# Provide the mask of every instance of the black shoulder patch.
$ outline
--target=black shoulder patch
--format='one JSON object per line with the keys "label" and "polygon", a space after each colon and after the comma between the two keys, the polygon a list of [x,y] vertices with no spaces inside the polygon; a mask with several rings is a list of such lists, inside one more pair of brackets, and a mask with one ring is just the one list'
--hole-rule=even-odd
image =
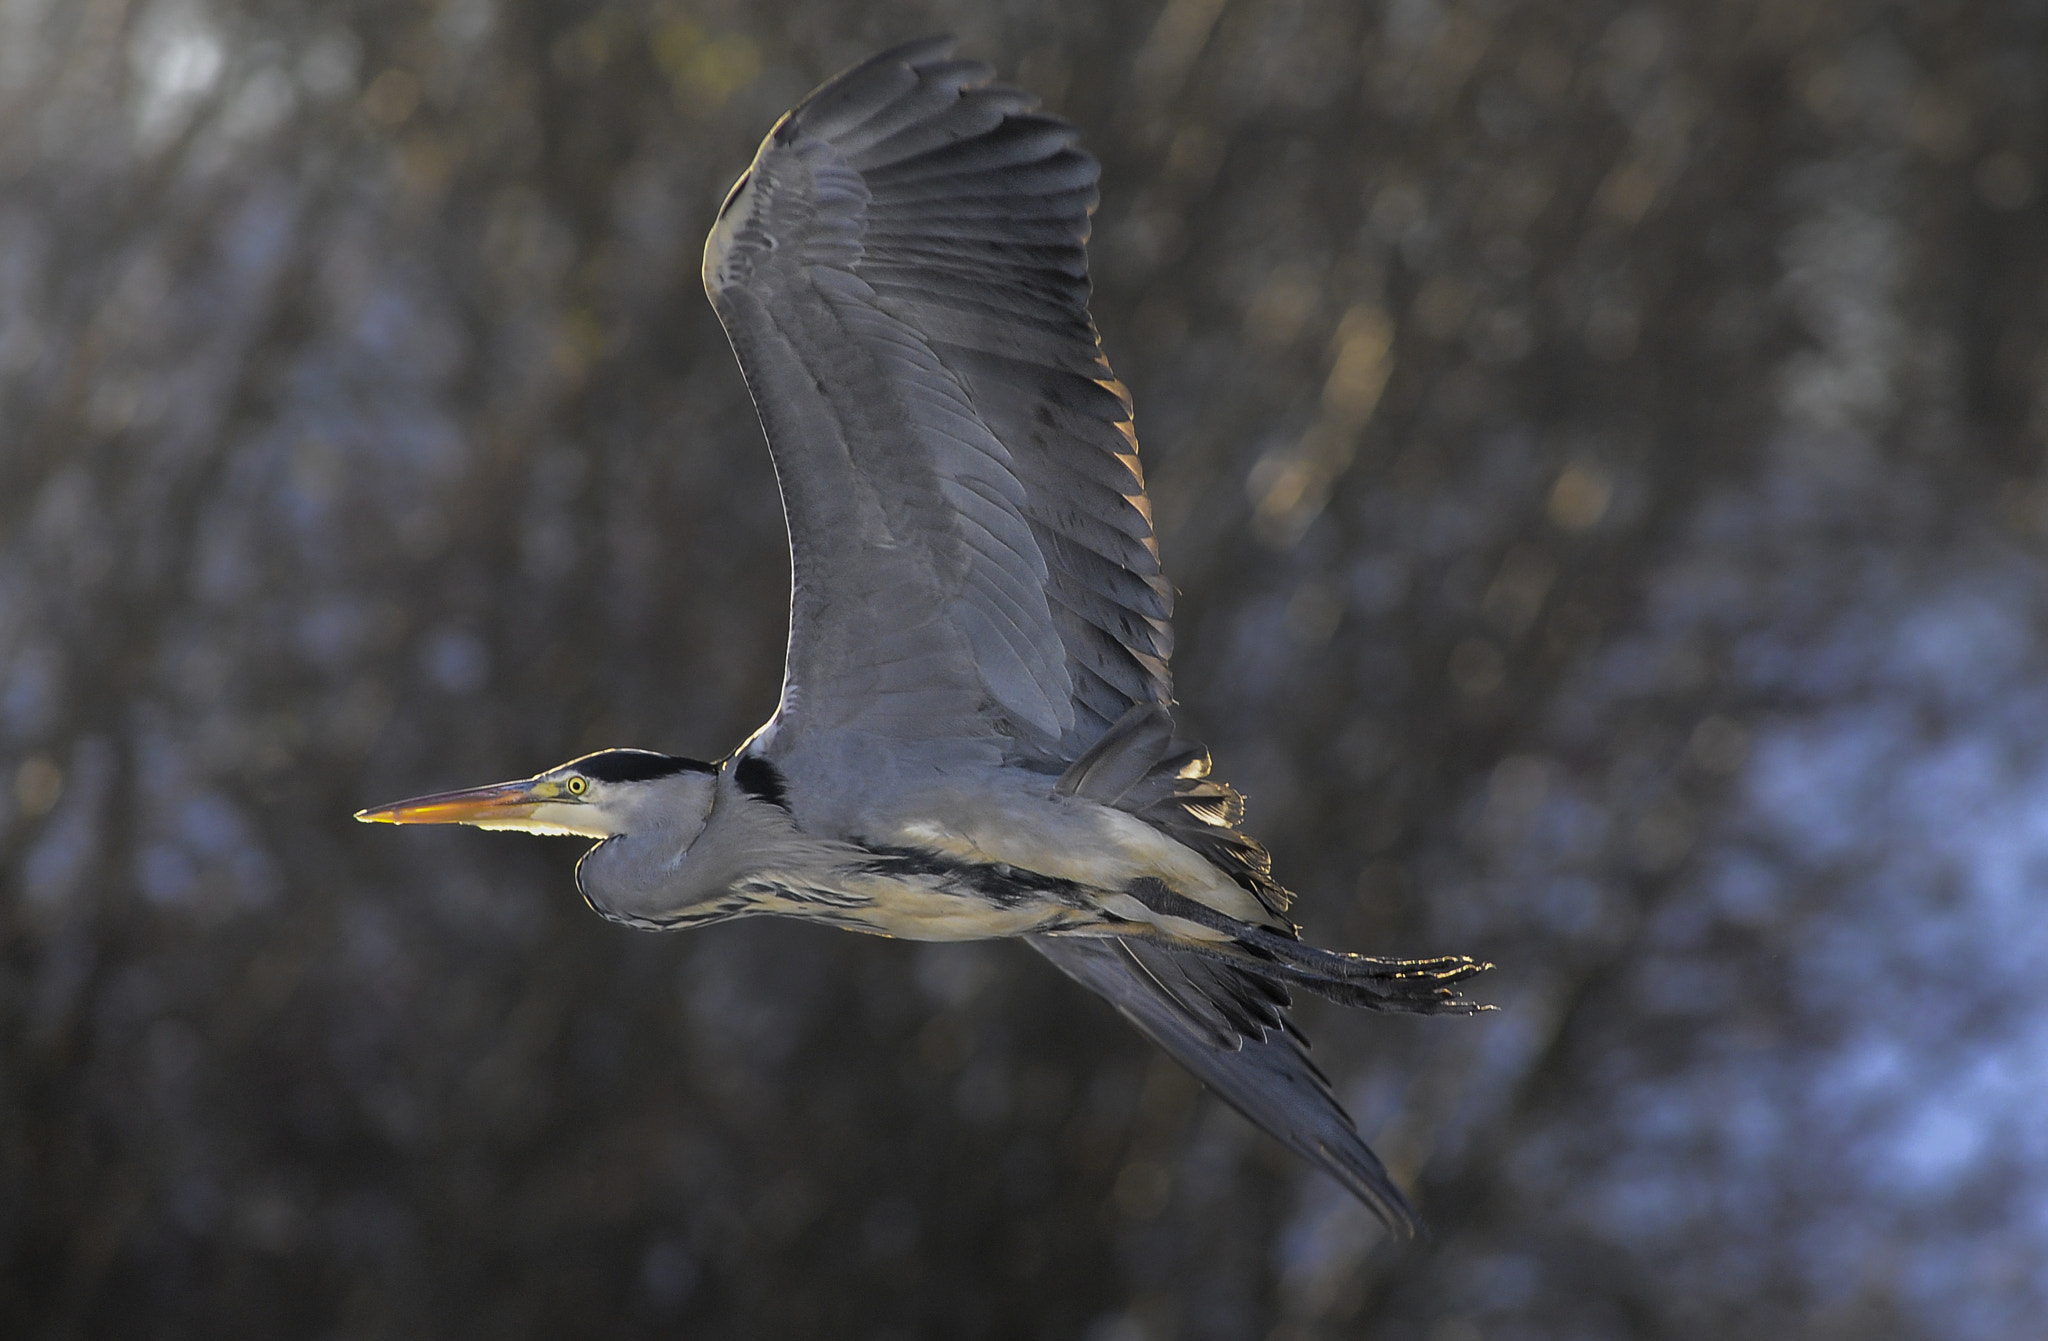
{"label": "black shoulder patch", "polygon": [[705,762],[636,749],[614,749],[594,753],[573,761],[569,766],[591,779],[607,782],[648,781],[688,771],[715,775],[716,766]]}
{"label": "black shoulder patch", "polygon": [[747,755],[737,760],[733,767],[734,781],[743,793],[788,811],[789,807],[784,781],[778,769],[769,761],[762,757]]}

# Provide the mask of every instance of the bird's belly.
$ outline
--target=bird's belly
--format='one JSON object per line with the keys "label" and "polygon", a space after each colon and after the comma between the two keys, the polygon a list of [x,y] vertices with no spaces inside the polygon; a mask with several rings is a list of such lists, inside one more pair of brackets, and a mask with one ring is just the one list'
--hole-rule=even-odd
{"label": "bird's belly", "polygon": [[896,938],[926,941],[960,941],[1010,937],[1091,926],[1101,917],[1054,883],[984,867],[943,868],[928,862],[900,862],[885,858],[868,867],[840,872],[827,889],[814,883],[780,880],[769,874],[749,882],[745,888],[754,912],[795,917]]}

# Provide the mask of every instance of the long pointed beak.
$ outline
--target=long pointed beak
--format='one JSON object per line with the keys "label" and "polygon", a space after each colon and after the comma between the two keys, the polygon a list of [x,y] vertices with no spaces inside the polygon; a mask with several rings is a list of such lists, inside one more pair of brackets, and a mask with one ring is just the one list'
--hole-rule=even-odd
{"label": "long pointed beak", "polygon": [[533,779],[434,794],[358,811],[353,818],[365,823],[420,824],[510,824],[530,816],[539,804],[556,799],[554,783]]}

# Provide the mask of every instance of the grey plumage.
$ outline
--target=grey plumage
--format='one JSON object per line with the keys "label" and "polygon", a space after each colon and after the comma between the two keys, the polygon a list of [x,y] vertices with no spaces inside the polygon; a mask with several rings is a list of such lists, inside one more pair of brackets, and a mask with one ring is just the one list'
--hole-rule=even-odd
{"label": "grey plumage", "polygon": [[775,126],[722,208],[705,250],[704,282],[755,398],[783,493],[792,553],[791,625],[783,694],[770,722],[717,766],[617,750],[574,761],[530,779],[363,811],[362,819],[473,824],[599,838],[577,870],[591,906],[628,925],[666,929],[770,912],[913,939],[1020,938],[1096,992],[1261,1127],[1332,1173],[1397,1231],[1413,1229],[1413,1213],[1344,1113],[1287,1017],[1290,984],[1375,1010],[1471,1011],[1455,984],[1483,967],[1463,958],[1386,961],[1303,945],[1263,848],[1240,830],[1242,801],[1171,721],[1171,591],[1160,568],[1126,392],[1104,360],[1090,315],[1086,247],[1098,171],[1069,126],[934,38],[881,54],[826,84]]}
{"label": "grey plumage", "polygon": [[[1286,1018],[1287,993],[1251,974],[1207,964],[1184,952],[1130,941],[1033,936],[1028,942],[1065,974],[1106,998],[1130,1021],[1248,1119],[1336,1178],[1394,1231],[1412,1234],[1416,1224],[1414,1213],[1336,1099],[1325,1076],[1307,1055],[1307,1042]],[[1148,955],[1166,962],[1146,963]]]}
{"label": "grey plumage", "polygon": [[[785,493],[796,575],[787,693],[770,731],[795,737],[830,731],[850,715],[872,724],[877,690],[954,736],[1002,739],[1004,759],[1058,770],[1136,702],[1170,703],[1170,590],[1159,567],[1125,391],[1103,358],[1090,316],[1085,250],[1098,167],[1075,147],[1072,127],[1038,112],[1027,94],[990,85],[987,67],[946,58],[951,42],[931,40],[902,47],[834,81],[775,127],[722,215],[706,254],[706,286],[754,391]],[[883,570],[888,621],[901,626],[906,593],[929,592],[936,620],[876,638],[858,617]],[[899,685],[886,672],[909,646],[922,655],[915,687]],[[963,701],[966,710],[927,714],[917,699]],[[869,510],[848,507],[863,484],[881,484]]]}

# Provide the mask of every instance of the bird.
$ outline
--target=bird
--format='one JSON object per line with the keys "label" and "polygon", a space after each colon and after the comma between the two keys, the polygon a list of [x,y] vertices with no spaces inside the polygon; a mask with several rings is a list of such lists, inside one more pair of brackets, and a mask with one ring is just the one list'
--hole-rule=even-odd
{"label": "bird", "polygon": [[774,714],[729,755],[712,763],[640,749],[602,749],[522,780],[420,797],[357,812],[363,822],[458,825],[596,840],[575,868],[579,891],[597,913],[630,927],[668,931],[768,913],[919,942],[1016,938],[1099,996],[1252,1122],[1331,1175],[1400,1238],[1419,1230],[1417,1214],[1345,1111],[1289,1014],[1294,989],[1381,1012],[1474,1013],[1458,984],[1489,966],[1465,956],[1387,959],[1321,949],[1303,941],[1265,847],[1242,830],[1243,800],[1173,719],[1171,588],[1162,570],[1127,391],[1108,366],[1091,313],[1087,247],[1100,171],[1071,126],[940,35],[895,46],[833,77],[776,122],[718,210],[704,250],[703,282],[757,407],[783,500],[793,575],[785,676]]}

